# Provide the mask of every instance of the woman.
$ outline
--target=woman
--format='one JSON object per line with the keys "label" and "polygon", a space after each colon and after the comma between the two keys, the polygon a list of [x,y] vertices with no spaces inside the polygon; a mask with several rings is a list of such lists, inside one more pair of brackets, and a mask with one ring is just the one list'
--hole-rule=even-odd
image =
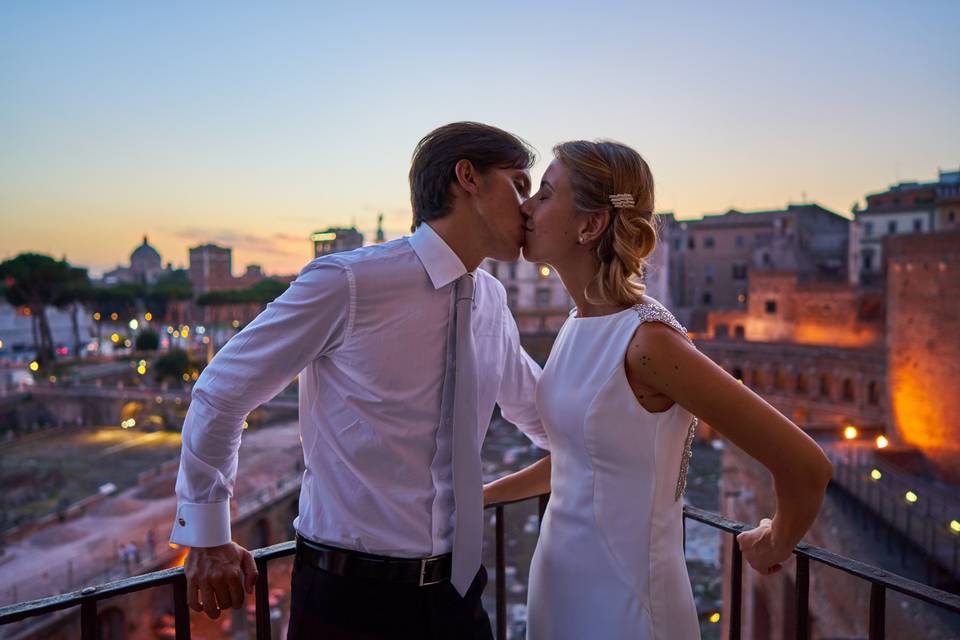
{"label": "woman", "polygon": [[538,192],[521,207],[526,220],[525,258],[554,267],[577,305],[560,331],[537,388],[537,404],[551,443],[551,456],[484,487],[486,502],[513,500],[552,490],[529,576],[528,640],[635,639],[698,639],[699,627],[682,548],[682,496],[697,415],[766,467],[775,478],[777,514],[737,537],[746,561],[764,575],[778,570],[816,517],[832,468],[820,448],[799,428],[694,348],[684,329],[635,279],[655,245],[653,180],[646,162],[632,149],[619,143],[575,141],[559,144]]}

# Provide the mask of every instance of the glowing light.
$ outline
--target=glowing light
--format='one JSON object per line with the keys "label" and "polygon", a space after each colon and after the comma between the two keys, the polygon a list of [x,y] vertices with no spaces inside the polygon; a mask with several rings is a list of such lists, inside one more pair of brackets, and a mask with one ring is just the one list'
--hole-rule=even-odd
{"label": "glowing light", "polygon": [[113,333],[110,338],[112,342],[117,343],[120,341],[120,337],[118,333]]}
{"label": "glowing light", "polygon": [[184,326],[182,327],[181,328],[181,334],[184,338],[188,337],[190,331],[189,326]]}
{"label": "glowing light", "polygon": [[141,375],[145,375],[147,371],[147,368],[143,365],[141,365],[137,367],[137,373]]}
{"label": "glowing light", "polygon": [[311,241],[316,242],[329,242],[334,240],[337,238],[337,234],[334,232],[320,232],[311,234]]}
{"label": "glowing light", "polygon": [[876,439],[876,448],[881,449],[886,448],[889,444],[888,440],[884,435],[879,435]]}
{"label": "glowing light", "polygon": [[111,320],[112,320],[116,321],[118,318],[118,313],[114,312],[112,313],[111,314]]}
{"label": "glowing light", "polygon": [[94,320],[98,321],[101,320],[101,315],[99,312],[95,312],[93,315]]}
{"label": "glowing light", "polygon": [[872,469],[870,473],[870,477],[874,480],[880,480],[882,477],[882,473],[877,469]]}
{"label": "glowing light", "polygon": [[719,623],[721,617],[719,612],[715,612],[710,615],[709,620],[710,622],[714,624]]}
{"label": "glowing light", "polygon": [[123,344],[124,344],[125,347],[129,348],[131,345],[132,344],[130,340],[129,339],[125,339]]}
{"label": "glowing light", "polygon": [[128,325],[131,330],[135,330],[138,328],[139,324],[138,320],[134,318],[129,321]]}
{"label": "glowing light", "polygon": [[245,430],[249,428],[249,424],[248,421],[244,420],[243,425],[243,429]]}
{"label": "glowing light", "polygon": [[545,278],[549,277],[551,271],[549,267],[545,265],[544,265],[539,268],[539,273],[541,277]]}
{"label": "glowing light", "polygon": [[209,344],[210,340],[209,336],[204,336],[202,339],[203,344]]}
{"label": "glowing light", "polygon": [[150,322],[153,318],[153,317],[152,313],[148,311],[144,315],[144,320],[148,322]]}
{"label": "glowing light", "polygon": [[196,328],[196,332],[201,335],[203,335],[204,334],[206,330],[204,326],[199,326]]}
{"label": "glowing light", "polygon": [[57,379],[57,377],[53,375],[52,375],[48,377],[49,382],[54,383],[56,383]]}
{"label": "glowing light", "polygon": [[238,320],[233,320],[232,323],[231,322],[233,328],[238,328],[240,323]]}
{"label": "glowing light", "polygon": [[181,334],[180,333],[178,330],[174,330],[172,334],[173,337],[175,338],[179,338]]}
{"label": "glowing light", "polygon": [[30,370],[34,372],[38,371],[40,367],[39,368],[39,363],[36,361],[32,361],[29,365]]}
{"label": "glowing light", "polygon": [[949,523],[949,526],[952,532],[956,533],[960,533],[960,521],[959,521],[955,519]]}
{"label": "glowing light", "polygon": [[906,501],[909,503],[916,503],[918,500],[918,495],[912,491],[907,491],[904,496]]}
{"label": "glowing light", "polygon": [[845,439],[850,440],[855,439],[858,435],[858,431],[856,427],[852,425],[849,425],[844,429],[843,434]]}
{"label": "glowing light", "polygon": [[0,339],[0,349],[2,349],[4,345],[4,343],[2,339]]}
{"label": "glowing light", "polygon": [[185,373],[182,376],[183,381],[189,381],[190,377],[189,374]]}
{"label": "glowing light", "polygon": [[174,328],[171,326],[167,326],[166,330],[168,334],[172,334],[174,332]]}

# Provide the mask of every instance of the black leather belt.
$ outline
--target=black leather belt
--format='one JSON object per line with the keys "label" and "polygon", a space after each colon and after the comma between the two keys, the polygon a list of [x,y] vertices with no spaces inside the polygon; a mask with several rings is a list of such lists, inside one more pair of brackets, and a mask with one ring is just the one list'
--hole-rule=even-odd
{"label": "black leather belt", "polygon": [[375,555],[330,546],[307,540],[298,535],[296,545],[296,561],[340,576],[422,586],[434,585],[449,580],[452,566],[451,553],[419,559],[406,559]]}

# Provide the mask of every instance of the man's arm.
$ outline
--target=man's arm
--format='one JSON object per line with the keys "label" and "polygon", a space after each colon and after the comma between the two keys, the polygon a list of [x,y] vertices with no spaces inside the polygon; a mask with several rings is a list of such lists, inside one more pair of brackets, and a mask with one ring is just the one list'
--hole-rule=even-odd
{"label": "man's arm", "polygon": [[536,385],[541,373],[541,368],[525,351],[520,344],[518,327],[504,300],[503,307],[505,328],[506,352],[505,365],[497,400],[504,418],[513,423],[541,449],[550,450],[549,441],[541,421],[536,405]]}
{"label": "man's arm", "polygon": [[[251,410],[275,396],[310,362],[335,350],[350,333],[352,317],[352,275],[348,268],[328,259],[311,262],[294,282],[249,325],[223,347],[196,382],[182,432],[181,462],[176,486],[178,509],[170,541],[192,548],[187,560],[188,593],[192,607],[216,618],[219,609],[212,597],[215,593],[221,609],[242,604],[242,592],[238,578],[241,570],[245,578],[243,588],[251,589],[249,552],[231,542],[229,501],[235,481],[243,420]],[[202,607],[197,597],[198,590],[203,600]]]}

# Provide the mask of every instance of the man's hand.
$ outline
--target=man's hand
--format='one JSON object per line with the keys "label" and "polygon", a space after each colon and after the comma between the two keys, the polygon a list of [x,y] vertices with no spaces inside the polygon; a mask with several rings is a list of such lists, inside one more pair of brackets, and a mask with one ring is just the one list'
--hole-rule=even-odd
{"label": "man's hand", "polygon": [[763,575],[769,575],[777,572],[782,569],[782,563],[788,559],[792,553],[793,549],[781,549],[774,539],[772,521],[767,518],[763,518],[758,527],[739,534],[736,539],[744,558],[756,571]]}
{"label": "man's hand", "polygon": [[218,618],[221,610],[231,608],[238,609],[243,606],[245,593],[252,593],[258,576],[256,566],[251,553],[236,543],[232,542],[222,546],[206,548],[193,547],[189,550],[185,563],[185,571],[189,606],[197,612],[203,611],[212,619]]}

